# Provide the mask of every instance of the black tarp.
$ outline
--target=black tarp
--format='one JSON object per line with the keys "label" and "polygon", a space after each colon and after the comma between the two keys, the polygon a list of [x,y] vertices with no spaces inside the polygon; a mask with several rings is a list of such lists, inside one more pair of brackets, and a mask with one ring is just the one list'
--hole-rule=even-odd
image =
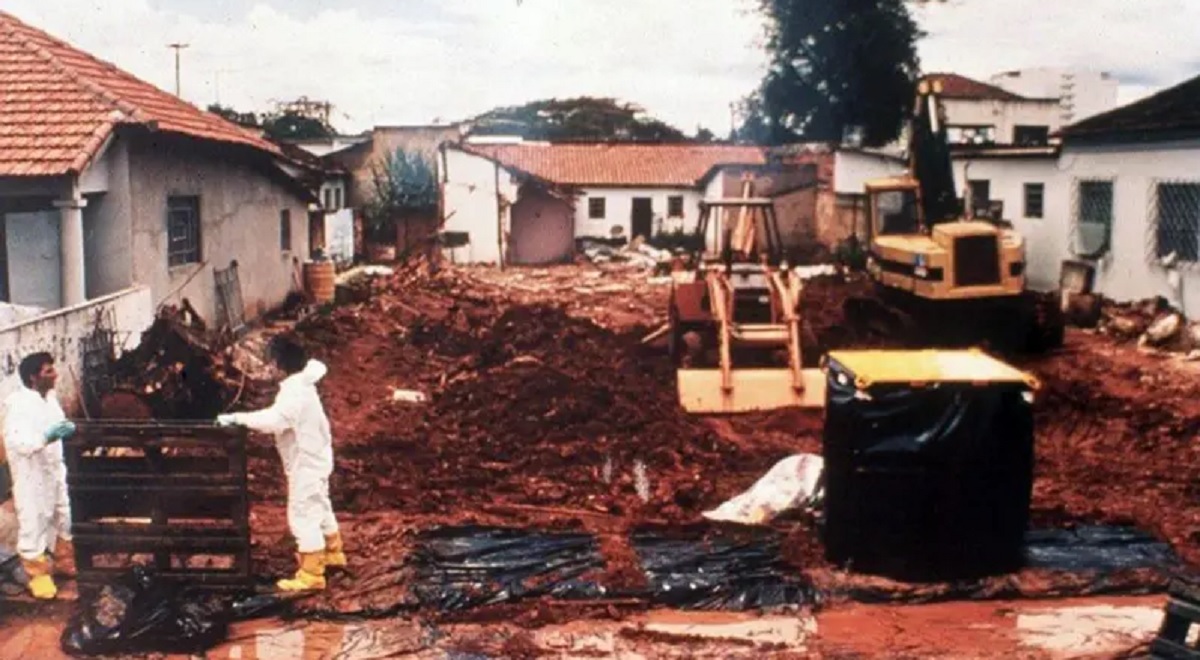
{"label": "black tarp", "polygon": [[825,541],[828,559],[836,564],[852,563],[855,570],[904,579],[946,579],[1008,572],[1020,566],[1032,491],[1033,419],[1028,387],[1022,383],[957,384],[936,382],[922,387],[878,383],[860,392],[850,371],[832,359],[828,362],[827,403],[823,445],[825,464]]}
{"label": "black tarp", "polygon": [[421,534],[412,562],[415,572],[414,594],[422,606],[448,611],[542,596],[572,599],[597,598],[605,593],[597,583],[584,579],[585,574],[597,572],[604,566],[595,539],[589,535],[574,533],[543,533],[516,529],[468,526],[438,528]]}
{"label": "black tarp", "polygon": [[658,604],[684,609],[737,611],[764,609],[792,605],[818,605],[820,599],[809,581],[800,576],[797,570],[784,564],[781,554],[781,540],[775,532],[764,530],[748,537],[744,534],[731,538],[701,534],[683,538],[666,536],[653,532],[635,533],[632,540],[650,587],[649,599]]}

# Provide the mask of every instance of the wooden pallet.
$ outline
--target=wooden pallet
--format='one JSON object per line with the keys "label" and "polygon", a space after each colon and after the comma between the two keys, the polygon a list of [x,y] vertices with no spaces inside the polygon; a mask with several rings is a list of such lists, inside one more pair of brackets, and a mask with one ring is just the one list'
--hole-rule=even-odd
{"label": "wooden pallet", "polygon": [[1158,659],[1185,660],[1200,660],[1200,639],[1189,645],[1188,640],[1194,629],[1200,628],[1200,583],[1190,583],[1177,579],[1171,585],[1162,625],[1157,636],[1151,645],[1151,657]]}
{"label": "wooden pallet", "polygon": [[246,444],[247,432],[240,428],[218,428],[209,423],[173,423],[132,421],[78,422],[77,432],[64,445],[80,589],[105,583],[134,564],[151,565],[158,576],[208,590],[239,590],[251,586]]}

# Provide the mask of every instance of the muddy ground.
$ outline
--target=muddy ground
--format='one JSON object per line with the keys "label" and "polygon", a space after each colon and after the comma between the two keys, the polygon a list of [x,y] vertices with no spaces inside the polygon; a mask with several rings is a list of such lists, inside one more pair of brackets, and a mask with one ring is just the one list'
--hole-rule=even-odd
{"label": "muddy ground", "polygon": [[[416,265],[377,283],[370,299],[306,319],[295,331],[331,369],[320,387],[333,425],[337,463],[331,490],[350,550],[350,572],[333,577],[329,591],[307,603],[314,611],[381,612],[407,598],[401,567],[412,532],[448,522],[585,529],[601,538],[608,584],[634,586],[641,580],[627,537],[630,528],[647,523],[695,524],[700,514],[748,487],[778,460],[799,451],[820,452],[821,413],[792,411],[717,419],[687,416],[677,406],[673,370],[661,347],[643,345],[640,339],[663,322],[668,286],[638,271],[573,266],[542,270],[453,269],[432,274]],[[1164,538],[1192,565],[1200,564],[1200,449],[1193,439],[1200,420],[1200,398],[1189,366],[1073,330],[1061,352],[1020,362],[1044,381],[1037,403],[1037,462],[1033,512],[1034,524],[1127,523]],[[266,574],[281,574],[294,566],[284,520],[282,476],[270,441],[260,439],[252,456],[256,566]],[[889,345],[892,339],[869,328],[847,328],[840,309],[845,296],[866,293],[866,284],[825,277],[806,286],[804,302],[810,355],[833,348]],[[792,536],[790,558],[819,582],[831,580],[808,522],[792,518],[778,525]],[[996,594],[1071,593],[1045,584],[1045,576],[1021,574],[995,587]],[[525,608],[500,614],[534,626],[575,616],[571,608]],[[393,390],[415,390],[429,397],[425,404],[395,400]],[[638,465],[644,466],[644,499],[638,495]]]}

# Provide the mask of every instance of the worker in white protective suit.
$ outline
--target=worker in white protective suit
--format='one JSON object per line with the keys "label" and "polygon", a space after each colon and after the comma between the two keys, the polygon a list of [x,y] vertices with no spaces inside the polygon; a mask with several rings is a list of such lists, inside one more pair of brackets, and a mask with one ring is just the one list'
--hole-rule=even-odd
{"label": "worker in white protective suit", "polygon": [[278,337],[271,344],[270,351],[274,362],[287,376],[281,381],[278,394],[270,407],[259,411],[224,414],[217,417],[218,426],[241,425],[256,431],[273,433],[287,479],[287,516],[289,528],[298,546],[298,570],[292,578],[280,580],[276,585],[284,591],[301,591],[324,588],[326,567],[344,567],[347,562],[340,533],[329,496],[329,478],[334,466],[330,426],[315,386],[328,370],[322,362],[309,359],[303,347],[291,340]]}
{"label": "worker in white protective suit", "polygon": [[52,571],[64,577],[75,577],[74,551],[70,529],[70,509],[61,441],[74,433],[76,427],[66,417],[54,391],[57,378],[53,357],[49,353],[39,352],[24,357],[18,369],[22,386],[5,400],[3,430],[4,443],[13,485],[13,498],[18,521],[17,553],[30,580],[27,587],[36,599],[53,599],[58,593],[52,577]]}

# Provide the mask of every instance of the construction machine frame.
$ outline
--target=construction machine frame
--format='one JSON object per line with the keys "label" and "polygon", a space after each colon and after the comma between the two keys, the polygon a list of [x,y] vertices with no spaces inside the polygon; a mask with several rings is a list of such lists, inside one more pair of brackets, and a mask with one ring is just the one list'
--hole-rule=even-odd
{"label": "construction machine frame", "polygon": [[1026,249],[1024,236],[996,218],[977,217],[968,193],[964,205],[957,196],[942,106],[937,99],[942,87],[937,80],[924,80],[918,86],[914,111],[909,123],[909,171],[905,175],[870,181],[865,186],[867,209],[868,276],[875,282],[884,300],[920,329],[920,342],[925,345],[951,345],[989,343],[994,349],[1014,351],[1039,351],[1060,346],[1064,337],[1061,309],[1054,300],[1028,291],[1026,279]]}
{"label": "construction machine frame", "polygon": [[[668,346],[672,358],[678,366],[686,360],[690,363],[677,371],[680,402],[687,411],[697,413],[738,413],[794,406],[824,407],[824,379],[819,369],[802,369],[800,297],[803,289],[800,280],[787,266],[773,204],[770,199],[742,198],[703,201],[696,233],[697,248],[693,251],[688,268],[674,273],[669,303]],[[749,368],[734,364],[744,358],[769,364],[765,367]],[[689,350],[688,335],[699,338],[699,351]],[[715,349],[716,363],[703,359]],[[721,210],[725,216],[723,223],[713,222]],[[779,366],[781,352],[786,366]]]}

